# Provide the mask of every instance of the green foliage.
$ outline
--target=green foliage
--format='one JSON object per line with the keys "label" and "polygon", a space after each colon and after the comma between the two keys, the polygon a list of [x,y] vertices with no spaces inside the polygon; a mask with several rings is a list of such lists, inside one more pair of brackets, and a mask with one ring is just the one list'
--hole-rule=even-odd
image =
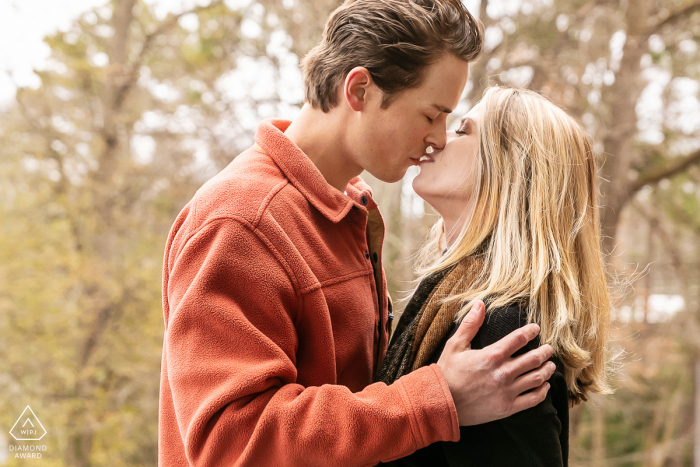
{"label": "green foliage", "polygon": [[[165,239],[174,218],[208,174],[196,162],[194,149],[186,144],[198,130],[188,127],[186,111],[207,114],[213,107],[203,102],[204,92],[212,92],[217,78],[232,67],[244,42],[239,33],[242,14],[216,2],[195,12],[203,26],[197,33],[182,29],[173,15],[158,22],[147,5],[138,3],[129,14],[130,1],[113,1],[96,16],[84,15],[69,31],[45,38],[52,51],[49,70],[40,72],[41,85],[37,90],[19,89],[16,106],[1,116],[0,223],[0,308],[0,423],[10,428],[26,405],[31,405],[47,429],[42,465],[75,465],[144,466],[157,464],[158,397],[163,330],[160,283]],[[135,158],[134,135],[145,137],[153,147],[147,160]],[[233,144],[219,157],[229,159],[243,148]],[[258,41],[247,41],[249,53],[264,44],[265,36]],[[161,125],[147,125],[145,114],[167,122]],[[32,462],[11,457],[8,466]],[[157,86],[162,86],[175,97],[159,95]],[[209,115],[196,122],[207,128]],[[100,64],[100,54],[106,54],[109,64]],[[195,90],[189,86],[194,81],[204,84]]]}

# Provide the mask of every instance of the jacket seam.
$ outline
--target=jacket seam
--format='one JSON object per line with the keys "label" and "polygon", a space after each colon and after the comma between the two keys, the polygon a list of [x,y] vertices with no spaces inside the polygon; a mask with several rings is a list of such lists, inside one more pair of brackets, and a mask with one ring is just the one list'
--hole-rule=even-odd
{"label": "jacket seam", "polygon": [[[305,295],[299,291],[297,294],[297,299],[299,304],[298,309],[297,315],[295,321],[295,327],[297,330],[300,328],[303,316],[304,304],[305,298],[304,300]],[[297,338],[297,345],[295,351],[295,368],[297,363],[297,354],[299,345],[299,341]]]}
{"label": "jacket seam", "polygon": [[284,180],[272,188],[262,201],[259,209],[252,223],[251,223],[256,230],[260,222],[269,205],[272,201],[287,184],[289,184],[289,180],[285,177]]}
{"label": "jacket seam", "polygon": [[299,294],[306,294],[314,291],[321,288],[334,285],[351,280],[358,277],[364,277],[371,276],[372,273],[365,271],[358,271],[341,276],[337,277],[321,282],[318,281],[310,285],[300,289]]}
{"label": "jacket seam", "polygon": [[364,271],[357,271],[340,276],[329,279],[319,283],[321,287],[329,286],[348,281],[358,277],[364,276],[368,276],[372,275],[372,272],[366,270]]}
{"label": "jacket seam", "polygon": [[184,243],[183,250],[197,234],[210,225],[216,222],[222,222],[228,220],[233,221],[246,228],[256,235],[268,248],[275,258],[283,268],[288,277],[292,281],[297,297],[300,288],[298,279],[289,265],[279,253],[272,243],[258,229],[253,227],[249,221],[241,217],[233,215],[227,216],[220,216],[209,219],[192,233]]}
{"label": "jacket seam", "polygon": [[[447,410],[450,415],[451,421],[454,422],[451,417],[452,413],[452,406],[454,406],[454,400],[448,388],[446,389],[442,382],[439,382],[440,387],[442,390],[443,395],[445,399],[444,401],[447,406]],[[444,380],[444,374],[438,374],[438,372],[442,373],[437,364],[428,365],[433,371],[436,378],[441,379],[446,383]],[[452,425],[452,430],[454,435],[455,429],[459,439],[460,430],[459,432],[459,423],[457,422],[456,428],[453,422]],[[433,368],[433,365],[434,365],[438,368]],[[456,406],[455,411],[456,413]]]}
{"label": "jacket seam", "polygon": [[[420,425],[418,421],[415,409],[408,396],[402,382],[401,381],[398,385],[399,392],[401,396],[404,406],[407,406],[410,420],[410,431],[416,447],[416,449],[420,449],[423,445],[422,433],[420,431]],[[422,438],[419,440],[416,435],[416,431],[418,431],[418,435]]]}

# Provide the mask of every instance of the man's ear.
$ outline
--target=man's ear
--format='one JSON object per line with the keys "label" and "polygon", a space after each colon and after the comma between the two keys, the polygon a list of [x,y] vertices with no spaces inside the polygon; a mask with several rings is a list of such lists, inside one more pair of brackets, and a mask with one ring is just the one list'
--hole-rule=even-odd
{"label": "man's ear", "polygon": [[347,74],[343,89],[344,97],[350,108],[354,111],[362,111],[368,103],[369,94],[371,94],[371,88],[375,85],[370,73],[365,67],[355,67]]}

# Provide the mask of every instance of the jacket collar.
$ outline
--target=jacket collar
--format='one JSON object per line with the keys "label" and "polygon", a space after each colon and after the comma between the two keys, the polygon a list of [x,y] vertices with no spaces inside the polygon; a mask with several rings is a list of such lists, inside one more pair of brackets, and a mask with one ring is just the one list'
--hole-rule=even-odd
{"label": "jacket collar", "polygon": [[290,140],[284,133],[292,121],[268,119],[261,122],[255,136],[256,147],[254,149],[267,155],[277,164],[288,179],[307,199],[310,203],[332,222],[339,222],[355,206],[361,209],[376,209],[376,204],[372,199],[372,190],[359,176],[352,179],[346,187],[347,196],[328,183],[318,169],[303,151]]}

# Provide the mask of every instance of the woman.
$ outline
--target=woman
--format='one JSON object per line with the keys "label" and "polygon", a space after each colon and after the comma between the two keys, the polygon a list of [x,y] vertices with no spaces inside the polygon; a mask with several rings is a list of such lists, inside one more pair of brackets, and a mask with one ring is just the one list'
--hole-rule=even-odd
{"label": "woman", "polygon": [[413,181],[414,190],[441,214],[419,256],[420,283],[398,322],[387,354],[375,378],[388,384],[414,369],[437,362],[445,345],[476,301],[483,300],[487,306],[485,322],[471,344],[474,350],[491,344],[530,321],[540,324],[540,338],[521,350],[520,354],[544,343],[552,344],[557,370],[550,380],[551,389],[542,404],[502,420],[481,425],[461,427],[460,441],[435,443],[391,464],[403,466],[562,466],[568,464],[568,407],[586,401],[591,393],[610,393],[605,376],[605,350],[609,327],[610,304],[601,252],[595,176],[595,152],[581,127],[561,109],[533,91],[492,87],[487,90],[482,100],[461,120],[459,129],[449,136],[445,147],[421,158],[421,172]]}

